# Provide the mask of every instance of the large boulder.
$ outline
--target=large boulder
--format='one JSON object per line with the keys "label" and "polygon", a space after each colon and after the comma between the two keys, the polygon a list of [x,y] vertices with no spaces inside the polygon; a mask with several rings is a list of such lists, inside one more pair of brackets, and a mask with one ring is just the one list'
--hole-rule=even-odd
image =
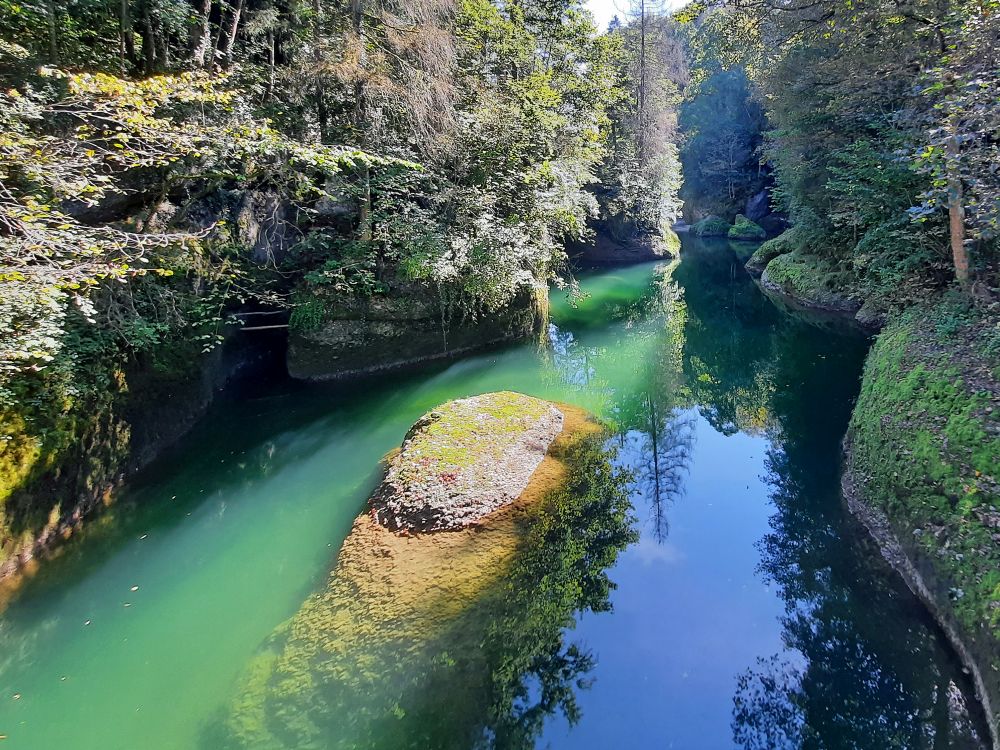
{"label": "large boulder", "polygon": [[780,255],[787,254],[799,249],[799,241],[795,230],[791,229],[761,244],[745,264],[747,271],[756,276],[760,276],[771,261]]}
{"label": "large boulder", "polygon": [[770,195],[768,189],[763,189],[758,192],[747,199],[745,207],[744,214],[748,219],[754,222],[758,222],[771,212],[770,205]]}
{"label": "large boulder", "polygon": [[620,214],[613,214],[588,222],[592,237],[584,241],[572,243],[567,247],[568,254],[576,261],[584,265],[618,265],[664,259],[679,256],[680,240],[673,229],[641,225]]}
{"label": "large boulder", "polygon": [[734,225],[728,229],[727,235],[730,239],[739,240],[757,241],[765,239],[767,235],[766,231],[760,226],[743,215],[737,215]]}
{"label": "large boulder", "polygon": [[731,227],[728,221],[718,216],[710,215],[692,225],[691,231],[698,237],[726,237]]}
{"label": "large boulder", "polygon": [[475,524],[489,514],[519,497],[551,443],[562,430],[563,414],[547,402],[514,393],[504,392],[453,401],[425,415],[408,434],[400,451],[390,460],[386,476],[372,502],[374,517],[390,530],[427,531],[452,530]]}
{"label": "large boulder", "polygon": [[[487,512],[478,522],[420,533],[421,515],[392,514],[394,530],[382,524],[384,505],[376,494],[373,512],[359,514],[323,587],[264,644],[215,727],[207,727],[206,746],[247,750],[392,748],[400,750],[479,747],[484,737],[494,737],[496,747],[530,746],[548,713],[575,710],[574,692],[586,679],[591,660],[571,658],[575,652],[563,635],[576,613],[609,607],[606,569],[625,545],[635,540],[625,475],[613,468],[602,430],[580,410],[512,393],[492,393],[438,407],[414,425],[399,456],[391,460],[388,479],[397,490],[423,495],[428,475],[443,492],[435,495],[449,507]],[[503,506],[487,511],[485,489],[463,479],[488,474],[500,454],[518,464],[507,479],[486,480],[503,496]],[[522,686],[537,684],[560,698],[531,709],[531,726],[523,724]]]}

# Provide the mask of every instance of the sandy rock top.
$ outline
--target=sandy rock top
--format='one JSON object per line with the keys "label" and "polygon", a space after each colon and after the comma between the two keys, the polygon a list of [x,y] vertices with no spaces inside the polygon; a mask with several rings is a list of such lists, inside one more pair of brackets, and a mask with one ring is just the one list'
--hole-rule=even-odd
{"label": "sandy rock top", "polygon": [[450,402],[422,416],[405,437],[401,450],[390,461],[385,479],[372,498],[372,511],[376,520],[388,529],[422,532],[453,530],[474,524],[493,511],[516,500],[527,486],[532,474],[563,427],[563,414],[548,402],[512,392],[496,392]]}

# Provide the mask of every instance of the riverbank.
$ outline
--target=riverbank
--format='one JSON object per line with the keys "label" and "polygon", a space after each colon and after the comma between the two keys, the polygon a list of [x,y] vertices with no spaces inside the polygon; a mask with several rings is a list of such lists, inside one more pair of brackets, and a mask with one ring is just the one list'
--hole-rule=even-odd
{"label": "riverbank", "polygon": [[973,313],[958,300],[946,299],[935,305],[903,314],[882,332],[868,357],[860,395],[846,440],[845,497],[887,551],[887,557],[933,612],[971,672],[989,720],[995,747],[1000,739],[1000,517],[1000,375],[997,353],[1000,349],[995,320]]}
{"label": "riverbank", "polygon": [[0,580],[5,591],[17,586],[19,577],[36,572],[40,559],[57,552],[61,544],[79,531],[88,519],[113,502],[117,489],[183,437],[203,417],[218,392],[235,380],[266,372],[280,352],[282,340],[278,337],[235,340],[239,333],[205,355],[198,347],[176,343],[140,360],[116,366],[103,361],[83,370],[87,388],[64,393],[61,385],[51,385],[52,376],[42,372],[35,383],[28,383],[20,401],[0,408],[0,435],[4,436],[0,456]]}
{"label": "riverbank", "polygon": [[994,748],[1000,745],[1000,512],[1000,365],[1000,339],[995,316],[960,295],[935,293],[930,299],[893,307],[885,300],[857,293],[859,280],[833,266],[830,261],[810,253],[807,243],[793,231],[762,245],[746,265],[750,273],[760,273],[760,286],[776,300],[818,316],[837,316],[879,333],[867,358],[861,391],[845,441],[844,498],[879,544],[885,556],[929,608],[971,674],[988,720]]}

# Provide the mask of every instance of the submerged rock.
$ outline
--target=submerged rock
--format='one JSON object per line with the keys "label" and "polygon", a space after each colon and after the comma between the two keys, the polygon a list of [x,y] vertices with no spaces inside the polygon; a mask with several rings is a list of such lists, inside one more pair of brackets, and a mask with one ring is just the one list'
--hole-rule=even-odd
{"label": "submerged rock", "polygon": [[747,219],[753,222],[758,222],[766,216],[771,213],[770,204],[770,189],[764,188],[748,198],[745,205],[744,213]]}
{"label": "submerged rock", "polygon": [[375,518],[390,530],[435,531],[461,528],[477,522],[496,509],[508,504],[520,496],[548,448],[563,427],[563,414],[547,402],[512,392],[500,392],[453,401],[421,418],[408,434],[400,451],[391,458],[385,479],[373,498],[372,507]]}
{"label": "submerged rock", "polygon": [[[452,402],[429,413],[412,428],[399,455],[391,460],[387,480],[413,490],[429,472],[434,482],[450,488],[447,466],[455,466],[469,478],[490,470],[496,455],[522,456],[512,477],[490,479],[507,500],[480,523],[429,534],[396,534],[369,512],[358,516],[325,586],[273,635],[245,675],[235,698],[207,738],[206,747],[277,749],[470,748],[490,735],[498,747],[531,746],[545,716],[559,710],[570,716],[578,712],[573,692],[593,664],[587,653],[564,638],[575,612],[607,608],[611,584],[605,573],[621,549],[635,539],[625,476],[614,468],[600,427],[579,410],[508,392]],[[467,481],[467,494],[440,491],[440,502],[482,514],[484,489]],[[403,505],[391,516],[399,523],[410,522]],[[462,431],[464,419],[475,420],[467,435]]]}

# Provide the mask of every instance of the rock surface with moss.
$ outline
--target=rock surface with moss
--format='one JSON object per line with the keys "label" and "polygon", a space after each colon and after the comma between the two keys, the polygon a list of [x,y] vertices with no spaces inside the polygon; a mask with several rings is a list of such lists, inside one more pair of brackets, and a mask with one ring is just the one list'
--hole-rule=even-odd
{"label": "rock surface with moss", "polygon": [[767,234],[764,228],[740,213],[736,217],[734,225],[728,229],[727,234],[730,239],[743,240],[762,240],[766,238]]}
{"label": "rock surface with moss", "polygon": [[[210,745],[219,748],[337,748],[466,748],[476,746],[487,732],[500,747],[531,748],[546,716],[561,710],[571,722],[580,716],[574,690],[594,664],[589,654],[564,635],[577,611],[608,609],[612,585],[605,572],[626,545],[635,540],[625,475],[613,466],[601,428],[578,409],[505,393],[445,405],[435,411],[442,417],[419,421],[409,439],[411,454],[427,439],[448,437],[447,419],[475,417],[474,404],[481,404],[480,417],[524,437],[554,408],[564,415],[560,429],[521,493],[478,525],[421,534],[398,533],[381,524],[373,512],[359,515],[323,590],[308,599],[296,615],[272,636],[245,674],[236,696],[210,732]],[[443,459],[449,465],[491,460],[489,440],[467,440],[461,428],[453,451]],[[432,459],[435,469],[443,467],[440,456]]]}
{"label": "rock surface with moss", "polygon": [[38,559],[81,528],[88,518],[113,500],[113,492],[124,479],[152,461],[161,451],[181,437],[204,414],[216,391],[232,377],[266,355],[266,346],[219,347],[207,354],[191,342],[173,341],[132,360],[112,359],[107,353],[91,347],[90,357],[69,374],[55,367],[37,372],[33,378],[22,378],[7,386],[12,397],[0,406],[0,578],[35,569]]}
{"label": "rock surface with moss", "polygon": [[850,288],[843,272],[829,260],[823,257],[795,251],[791,253],[779,255],[768,263],[760,279],[760,286],[769,294],[781,296],[787,300],[807,308],[823,311],[854,314],[862,307],[862,301]]}
{"label": "rock surface with moss", "polygon": [[411,282],[399,285],[385,293],[347,299],[321,294],[298,306],[292,316],[287,361],[289,373],[296,378],[310,380],[328,380],[392,369],[455,356],[500,343],[525,338],[537,329],[544,317],[547,300],[544,289],[522,291],[496,310],[481,309],[467,300],[448,300],[446,289],[435,289],[430,285]]}
{"label": "rock surface with moss", "polygon": [[757,276],[761,275],[769,263],[778,256],[790,253],[797,249],[798,243],[796,238],[797,230],[793,228],[787,230],[781,234],[762,243],[744,265],[749,272]]}
{"label": "rock surface with moss", "polygon": [[728,221],[718,216],[710,215],[693,224],[690,231],[698,237],[727,237],[731,226]]}
{"label": "rock surface with moss", "polygon": [[680,252],[680,239],[676,232],[669,228],[658,229],[638,229],[629,223],[622,226],[606,221],[596,225],[593,237],[587,240],[571,243],[567,249],[568,254],[578,263],[596,266],[625,264],[667,259],[677,257]]}
{"label": "rock surface with moss", "polygon": [[1000,363],[1000,332],[995,317],[971,311],[966,302],[955,299],[906,314],[881,333],[866,363],[862,389],[847,439],[847,469],[844,483],[847,499],[879,540],[889,559],[929,605],[972,673],[997,741],[1000,716]]}
{"label": "rock surface with moss", "polygon": [[510,392],[500,392],[453,401],[423,416],[408,433],[400,451],[390,459],[385,478],[372,500],[373,513],[380,523],[392,530],[435,531],[460,528],[476,523],[498,508],[511,502],[521,494],[552,441],[562,429],[563,414],[545,401]]}

